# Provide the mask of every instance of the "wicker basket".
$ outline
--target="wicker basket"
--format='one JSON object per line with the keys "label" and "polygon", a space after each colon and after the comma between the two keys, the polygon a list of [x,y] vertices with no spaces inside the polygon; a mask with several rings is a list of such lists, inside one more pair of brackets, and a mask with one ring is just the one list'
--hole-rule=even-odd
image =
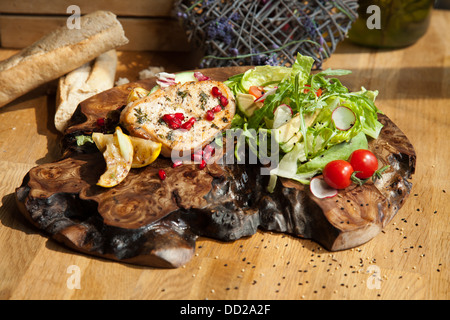
{"label": "wicker basket", "polygon": [[299,1],[289,0],[177,0],[174,5],[174,9],[182,24],[191,45],[203,52],[204,56],[199,67],[210,67],[252,65],[281,65],[288,66],[293,63],[297,52],[313,57],[315,61],[315,69],[320,69],[323,61],[333,53],[338,43],[345,38],[352,23],[357,17],[358,2],[354,0],[338,0],[334,1],[322,0]]}

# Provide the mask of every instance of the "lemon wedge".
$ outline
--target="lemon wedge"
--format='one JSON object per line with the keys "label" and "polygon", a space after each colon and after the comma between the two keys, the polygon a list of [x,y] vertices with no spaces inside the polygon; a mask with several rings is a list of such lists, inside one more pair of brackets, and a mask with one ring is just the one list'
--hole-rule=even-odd
{"label": "lemon wedge", "polygon": [[138,168],[146,166],[150,164],[155,161],[158,157],[161,150],[162,144],[151,140],[129,136],[133,146],[133,155],[132,168]]}
{"label": "lemon wedge", "polygon": [[[124,180],[130,171],[133,159],[133,146],[129,137],[123,133],[119,126],[117,127],[111,141],[110,137],[104,138],[105,146],[103,153],[104,158],[107,166],[106,170],[98,180],[97,185],[109,188],[117,185]],[[95,143],[94,137],[93,139]]]}
{"label": "lemon wedge", "polygon": [[147,90],[141,87],[136,87],[131,90],[127,98],[127,104],[131,102],[135,101],[147,96],[150,92]]}
{"label": "lemon wedge", "polygon": [[128,174],[131,168],[140,168],[149,165],[157,159],[161,150],[162,144],[151,140],[129,136],[124,133],[118,126],[114,134],[106,134],[95,132],[92,134],[92,138],[99,151],[103,153],[107,167],[106,171],[100,178],[97,184],[104,187],[112,187],[123,181]]}
{"label": "lemon wedge", "polygon": [[133,145],[129,136],[123,133],[122,129],[120,127],[116,127],[115,135],[117,139],[119,145],[119,149],[122,157],[124,158],[127,163],[132,163],[133,157],[133,149],[134,151]]}
{"label": "lemon wedge", "polygon": [[[146,166],[150,164],[155,161],[158,157],[161,150],[162,144],[151,140],[135,137],[129,136],[130,139],[133,146],[133,155],[132,168],[138,168]],[[100,152],[105,152],[107,144],[113,143],[113,134],[106,134],[95,132],[92,135],[93,140],[97,147]]]}
{"label": "lemon wedge", "polygon": [[93,132],[95,133],[92,133],[92,138],[96,146],[100,152],[104,152],[106,149],[106,145],[109,144],[113,143],[113,134],[105,134],[97,132]]}

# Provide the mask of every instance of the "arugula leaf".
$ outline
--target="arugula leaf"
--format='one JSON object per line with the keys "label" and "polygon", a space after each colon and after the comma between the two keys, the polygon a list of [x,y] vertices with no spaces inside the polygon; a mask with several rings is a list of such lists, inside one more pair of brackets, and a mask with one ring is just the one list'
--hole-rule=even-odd
{"label": "arugula leaf", "polygon": [[240,74],[234,75],[224,82],[224,84],[228,86],[231,90],[235,96],[240,92],[244,92],[245,90],[242,86],[241,82],[244,74],[242,73]]}

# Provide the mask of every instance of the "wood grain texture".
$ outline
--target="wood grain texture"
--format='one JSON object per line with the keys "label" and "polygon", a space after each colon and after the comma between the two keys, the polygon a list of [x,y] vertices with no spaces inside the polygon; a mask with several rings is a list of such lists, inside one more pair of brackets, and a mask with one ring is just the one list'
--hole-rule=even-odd
{"label": "wood grain texture", "polygon": [[[119,22],[122,24],[125,34],[129,41],[126,45],[119,47],[118,50],[149,51],[189,51],[189,46],[184,31],[175,19],[168,17],[142,17],[138,18],[130,17],[118,17]],[[18,49],[27,47],[47,34],[57,28],[66,25],[67,17],[60,16],[14,15],[0,15],[0,25],[1,47],[6,48],[14,48]]]}
{"label": "wood grain texture", "polygon": [[75,4],[81,8],[81,14],[83,14],[99,10],[108,10],[113,12],[117,15],[124,16],[137,16],[158,17],[162,16],[166,17],[172,14],[173,0],[134,0],[132,4],[121,0],[98,0],[94,1],[88,0],[77,0],[76,3],[71,0],[22,0],[20,1],[4,1],[0,2],[0,13],[28,14],[41,15],[51,14],[54,15],[66,15],[68,7]]}
{"label": "wood grain texture", "polygon": [[[3,108],[0,112],[0,238],[0,299],[257,299],[449,299],[450,275],[450,218],[448,214],[450,185],[450,169],[448,163],[450,152],[445,139],[450,125],[450,116],[448,112],[450,76],[450,45],[441,32],[449,28],[450,14],[446,11],[434,11],[430,27],[425,36],[412,46],[396,50],[377,50],[359,47],[347,42],[342,43],[323,67],[351,69],[353,73],[345,77],[345,82],[355,91],[361,86],[379,90],[378,105],[408,137],[415,147],[417,155],[417,166],[410,198],[404,206],[379,236],[362,246],[341,252],[329,252],[314,242],[274,233],[258,233],[251,237],[226,244],[199,237],[196,253],[188,265],[177,269],[164,270],[135,267],[76,254],[36,232],[19,213],[14,202],[14,191],[30,168],[59,158],[58,135],[50,120],[55,106],[46,90],[42,88]],[[120,53],[119,75],[136,81],[138,69],[143,65],[163,65],[173,72],[189,68],[182,54],[172,54],[171,58],[153,53],[136,52],[134,58],[132,53]],[[80,272],[80,289],[70,289],[66,284],[72,274],[67,272],[70,265],[78,265]],[[1,50],[0,59],[4,59],[15,52]]]}

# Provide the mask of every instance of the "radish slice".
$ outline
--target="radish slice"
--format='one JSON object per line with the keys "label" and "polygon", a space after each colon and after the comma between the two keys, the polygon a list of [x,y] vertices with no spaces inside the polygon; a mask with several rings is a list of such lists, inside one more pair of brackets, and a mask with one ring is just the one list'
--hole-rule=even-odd
{"label": "radish slice", "polygon": [[156,75],[156,77],[159,79],[165,80],[167,79],[171,79],[175,80],[176,75],[172,73],[161,72]]}
{"label": "radish slice", "polygon": [[158,85],[162,88],[165,88],[171,85],[175,85],[175,74],[163,72],[161,72],[156,75],[157,81],[156,81]]}
{"label": "radish slice", "polygon": [[270,89],[267,91],[260,97],[255,100],[255,102],[260,102],[264,101],[267,96],[275,93],[278,87],[273,87],[275,88]]}
{"label": "radish slice", "polygon": [[194,72],[194,77],[199,81],[205,81],[210,79],[210,78],[204,75],[200,72]]}
{"label": "radish slice", "polygon": [[326,198],[330,198],[335,196],[338,194],[338,190],[331,187],[321,178],[320,177],[316,177],[310,180],[310,189],[314,196],[321,199]]}
{"label": "radish slice", "polygon": [[290,106],[285,104],[282,104],[276,108],[274,112],[274,121],[272,126],[274,129],[278,128],[292,119],[293,113],[293,112]]}
{"label": "radish slice", "polygon": [[356,117],[353,111],[347,107],[342,106],[338,106],[333,112],[331,117],[337,129],[344,131],[348,130],[354,126],[356,119]]}

